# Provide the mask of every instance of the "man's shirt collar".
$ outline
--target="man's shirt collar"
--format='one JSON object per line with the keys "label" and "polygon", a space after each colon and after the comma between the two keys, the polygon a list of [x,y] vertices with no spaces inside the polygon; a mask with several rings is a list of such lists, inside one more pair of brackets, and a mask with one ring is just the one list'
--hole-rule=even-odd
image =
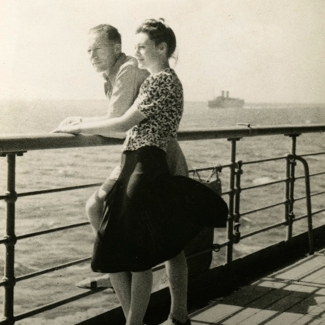
{"label": "man's shirt collar", "polygon": [[111,84],[114,84],[116,77],[117,74],[120,68],[125,62],[127,58],[125,54],[121,52],[118,58],[113,66],[105,72],[103,73],[103,77],[106,81],[110,81]]}

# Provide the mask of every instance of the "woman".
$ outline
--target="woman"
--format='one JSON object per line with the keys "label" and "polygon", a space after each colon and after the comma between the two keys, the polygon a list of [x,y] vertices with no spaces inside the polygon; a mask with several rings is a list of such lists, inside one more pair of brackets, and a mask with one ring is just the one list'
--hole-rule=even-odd
{"label": "woman", "polygon": [[[152,267],[181,254],[186,244],[198,234],[204,225],[214,218],[218,210],[222,216],[227,216],[227,208],[224,202],[211,191],[199,183],[182,176],[170,177],[165,155],[168,139],[176,136],[183,109],[183,92],[181,83],[174,71],[169,67],[169,59],[176,49],[176,39],[172,29],[161,20],[150,19],[145,21],[136,31],[135,55],[140,68],[149,70],[150,75],[141,86],[139,96],[131,108],[121,117],[81,125],[77,124],[64,126],[56,132],[87,133],[108,136],[111,131],[128,133],[123,149],[121,174],[107,197],[102,223],[98,232],[93,254],[92,267],[94,271],[108,273],[127,319],[127,325],[141,325],[149,302],[152,286]],[[191,324],[183,310],[183,319],[176,319],[171,311],[171,324]],[[202,214],[208,218],[200,221]]]}

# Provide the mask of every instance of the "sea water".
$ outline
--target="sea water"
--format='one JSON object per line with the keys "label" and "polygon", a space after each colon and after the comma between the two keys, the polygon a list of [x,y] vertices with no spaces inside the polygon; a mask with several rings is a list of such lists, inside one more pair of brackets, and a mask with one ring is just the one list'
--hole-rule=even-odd
{"label": "sea water", "polygon": [[[18,193],[101,182],[119,161],[121,152],[120,146],[105,147],[31,151],[17,158],[16,185]],[[206,102],[186,102],[180,130],[216,129],[224,127],[233,127],[240,123],[248,123],[252,126],[275,125],[300,125],[325,124],[325,104],[246,104],[243,109],[208,109]],[[0,105],[0,135],[23,134],[47,134],[52,130],[67,116],[96,116],[105,114],[107,107],[107,101],[3,101]],[[87,220],[84,211],[85,202],[95,188],[20,198],[16,201],[16,234],[19,235]],[[37,271],[53,265],[53,261],[63,263],[91,255],[93,238],[89,226],[16,242],[16,276]],[[16,314],[43,303],[68,296],[77,290],[73,284],[91,274],[88,262],[83,265],[76,266],[28,281],[18,282],[16,286]],[[230,143],[225,139],[180,142],[191,169],[228,163],[230,156]],[[285,136],[265,136],[253,138],[244,138],[237,143],[237,160],[246,161],[284,155],[291,151],[291,140]],[[260,167],[243,166],[242,186],[250,186],[283,178],[285,166],[282,162],[265,164]],[[260,206],[283,200],[283,191],[272,187],[268,191],[261,189],[254,193],[242,194],[241,212],[245,212]],[[74,315],[70,323],[75,323],[80,315],[80,319],[85,318],[85,312],[80,311],[86,308],[89,316],[118,304],[116,298],[108,293],[104,293],[96,298],[96,307],[90,302],[80,303],[72,308]],[[264,214],[254,214],[242,217],[240,230],[243,234],[283,219],[283,208]],[[297,154],[325,151],[325,137],[322,133],[301,135],[297,140]],[[250,239],[235,246],[235,255],[239,256],[270,244],[284,234],[278,231],[263,236],[259,239]],[[6,158],[0,158],[0,187],[2,194],[6,189]],[[51,323],[47,319],[46,324],[57,324],[59,318],[71,313],[71,306],[58,312],[54,311],[46,316],[56,320]],[[5,203],[0,201],[0,230],[5,228]],[[309,160],[313,171],[321,169],[321,159],[316,156]],[[220,175],[223,185],[223,190],[227,190],[229,175],[224,169]],[[320,182],[312,183],[312,190],[324,190],[324,177]],[[226,238],[225,230],[217,230],[215,241],[219,242]],[[215,254],[212,265],[217,265],[220,261],[220,254]],[[3,266],[4,250],[0,248],[0,266]],[[42,316],[33,324],[42,324]],[[68,316],[62,321],[68,325]],[[317,207],[317,200],[312,207]]]}

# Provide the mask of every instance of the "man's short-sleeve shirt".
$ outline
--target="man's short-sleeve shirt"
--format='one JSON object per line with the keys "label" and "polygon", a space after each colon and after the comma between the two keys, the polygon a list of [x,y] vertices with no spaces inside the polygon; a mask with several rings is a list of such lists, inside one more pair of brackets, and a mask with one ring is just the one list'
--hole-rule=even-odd
{"label": "man's short-sleeve shirt", "polygon": [[148,71],[138,68],[137,60],[122,53],[112,68],[106,74],[105,93],[109,100],[108,117],[117,117],[121,116],[131,107],[139,92],[139,88],[143,82],[149,75]]}
{"label": "man's short-sleeve shirt", "polygon": [[141,86],[139,95],[134,104],[140,112],[147,117],[137,125],[128,131],[127,137],[122,150],[136,150],[144,146],[155,146],[165,151],[170,137],[176,137],[183,110],[183,89],[181,83],[173,69],[168,68],[147,78]]}

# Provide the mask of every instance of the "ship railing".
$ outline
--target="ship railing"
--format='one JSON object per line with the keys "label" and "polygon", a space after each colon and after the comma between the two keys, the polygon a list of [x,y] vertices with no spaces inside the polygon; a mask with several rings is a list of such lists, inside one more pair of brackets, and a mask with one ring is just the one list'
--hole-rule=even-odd
{"label": "ship railing", "polygon": [[[290,241],[293,233],[293,224],[298,221],[307,218],[307,229],[309,236],[309,254],[314,253],[313,238],[313,217],[325,211],[324,207],[315,211],[312,210],[311,197],[325,195],[325,191],[311,193],[310,179],[324,175],[325,171],[310,174],[309,165],[306,158],[314,156],[325,157],[325,152],[317,152],[300,155],[296,154],[297,139],[299,135],[310,133],[321,133],[325,131],[325,125],[290,125],[254,127],[248,124],[242,124],[235,127],[212,130],[199,130],[181,131],[178,135],[179,141],[192,141],[222,139],[227,139],[231,144],[229,163],[203,168],[191,170],[190,174],[201,178],[200,174],[209,173],[206,182],[210,182],[214,174],[218,179],[226,168],[229,172],[228,187],[222,194],[229,207],[229,214],[226,239],[187,257],[190,259],[212,251],[218,252],[222,247],[226,248],[225,265],[231,265],[234,258],[233,247],[243,240],[272,229],[286,226],[286,240]],[[38,307],[18,315],[14,315],[14,290],[16,283],[74,265],[90,261],[90,256],[58,265],[53,260],[53,266],[39,271],[15,277],[15,242],[29,238],[88,225],[86,221],[16,236],[15,225],[16,221],[15,208],[16,199],[23,197],[81,189],[101,185],[97,183],[27,192],[17,193],[15,176],[16,172],[16,157],[33,150],[52,150],[59,149],[117,145],[122,143],[121,140],[94,136],[77,136],[65,134],[52,134],[50,135],[14,135],[0,136],[0,155],[7,158],[7,191],[0,197],[6,204],[6,227],[4,237],[0,241],[5,247],[4,277],[0,282],[0,286],[4,287],[3,308],[3,317],[0,321],[0,325],[8,325],[24,319],[69,303],[95,293],[88,291]],[[237,145],[239,140],[246,137],[274,136],[283,135],[291,139],[292,149],[289,155],[249,161],[237,160]],[[251,186],[241,187],[244,166],[282,160],[286,162],[286,176],[282,179]],[[285,190],[284,200],[243,212],[240,211],[242,193],[263,187],[274,185],[284,183]],[[240,222],[242,217],[259,212],[271,209],[279,206],[284,206],[284,220],[280,222],[243,234],[240,230]],[[305,179],[305,195],[295,198],[295,182],[300,179]],[[294,215],[294,202],[306,200],[306,213],[298,216]],[[302,164],[304,171],[303,175],[295,176],[297,162]],[[160,265],[155,268],[156,271],[162,269],[164,265]]]}

